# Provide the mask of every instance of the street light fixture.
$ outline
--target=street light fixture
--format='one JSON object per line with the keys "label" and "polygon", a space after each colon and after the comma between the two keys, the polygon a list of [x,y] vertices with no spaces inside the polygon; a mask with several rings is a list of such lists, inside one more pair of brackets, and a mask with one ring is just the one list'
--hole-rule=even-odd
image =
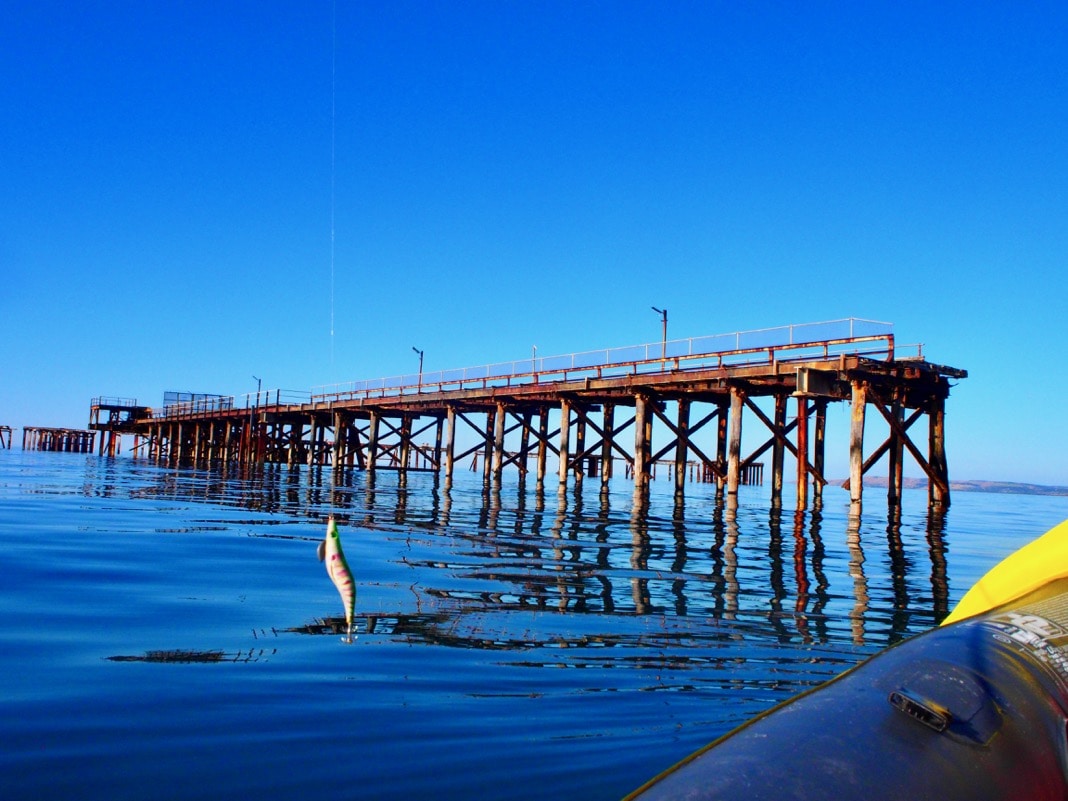
{"label": "street light fixture", "polygon": [[668,322],[668,314],[667,309],[660,309],[652,305],[652,310],[661,316],[662,320],[662,370],[666,359],[667,324]]}
{"label": "street light fixture", "polygon": [[412,346],[412,350],[419,355],[419,370],[417,391],[421,392],[423,365],[424,351]]}

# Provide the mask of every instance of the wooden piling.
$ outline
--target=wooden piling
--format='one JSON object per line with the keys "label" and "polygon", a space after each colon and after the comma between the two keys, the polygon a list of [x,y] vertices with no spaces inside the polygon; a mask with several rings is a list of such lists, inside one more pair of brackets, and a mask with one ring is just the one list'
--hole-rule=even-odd
{"label": "wooden piling", "polygon": [[649,437],[651,425],[651,414],[649,408],[649,400],[645,394],[638,392],[635,396],[635,437],[633,461],[634,484],[636,490],[645,490],[648,486],[650,479],[650,444]]}
{"label": "wooden piling", "polygon": [[796,398],[797,404],[797,506],[798,511],[807,509],[808,501],[809,468],[808,453],[808,438],[809,434],[808,413],[808,397],[801,395]]}
{"label": "wooden piling", "polygon": [[486,420],[484,432],[483,465],[483,480],[488,483],[491,479],[493,467],[495,438],[497,414],[495,406],[486,410]]}
{"label": "wooden piling", "polygon": [[530,439],[532,431],[532,410],[528,408],[523,410],[521,418],[521,427],[520,446],[518,458],[518,467],[521,478],[525,480],[529,465],[529,451]]}
{"label": "wooden piling", "polygon": [[603,432],[601,448],[601,463],[600,470],[602,486],[607,486],[613,471],[613,461],[612,454],[614,439],[614,417],[615,405],[611,403],[605,403],[603,407]]}
{"label": "wooden piling", "polygon": [[368,448],[367,469],[373,473],[377,466],[379,443],[380,415],[377,410],[372,410],[369,414]]}
{"label": "wooden piling", "polygon": [[945,443],[945,411],[944,398],[936,398],[931,401],[929,415],[929,460],[935,476],[929,482],[929,504],[933,507],[940,508],[948,506],[950,500],[949,479]]}
{"label": "wooden piling", "polygon": [[775,439],[772,447],[771,488],[771,502],[773,507],[777,508],[781,506],[784,479],[786,422],[788,396],[782,392],[774,396],[773,435]]}
{"label": "wooden piling", "polygon": [[813,482],[813,501],[818,504],[822,502],[823,488],[826,482],[825,477],[825,439],[828,399],[820,398],[815,401],[815,421],[813,459],[813,465],[818,479]]}
{"label": "wooden piling", "polygon": [[446,408],[445,421],[446,419],[446,436],[444,449],[445,475],[447,485],[451,485],[453,476],[455,455],[456,427],[456,411],[454,406],[448,405]]}
{"label": "wooden piling", "polygon": [[862,381],[852,381],[852,390],[851,421],[850,436],[850,470],[849,487],[851,503],[857,504],[861,503],[863,482],[863,468],[864,462],[863,451],[866,403],[867,399],[867,387]]}
{"label": "wooden piling", "polygon": [[579,406],[574,406],[577,412],[575,424],[575,458],[573,462],[573,469],[574,479],[576,487],[581,487],[584,477],[584,465],[586,449],[586,410]]}
{"label": "wooden piling", "polygon": [[538,408],[538,431],[536,455],[536,489],[541,490],[544,486],[546,471],[548,446],[549,408],[543,405]]}
{"label": "wooden piling", "polygon": [[741,455],[742,417],[745,395],[741,388],[735,385],[730,387],[730,430],[727,461],[727,494],[733,496],[737,496],[741,475]]}
{"label": "wooden piling", "polygon": [[[901,505],[903,486],[903,469],[904,441],[896,428],[892,428],[889,439],[890,443],[888,451],[888,505],[893,508]],[[904,419],[903,409],[896,392],[892,404],[892,416],[899,425],[903,425]]]}
{"label": "wooden piling", "polygon": [[726,398],[719,401],[717,405],[717,415],[716,462],[718,469],[716,476],[717,496],[722,496],[727,484],[728,466],[728,440],[730,399]]}
{"label": "wooden piling", "polygon": [[562,490],[567,484],[570,456],[570,430],[571,402],[567,397],[561,399],[560,403],[561,415],[559,433],[559,483]]}
{"label": "wooden piling", "polygon": [[[74,453],[93,453],[95,444],[95,432],[84,430],[64,428],[42,427],[23,427],[22,450],[29,450]],[[10,447],[10,439],[8,439],[8,447]]]}
{"label": "wooden piling", "polygon": [[503,468],[506,420],[506,408],[503,402],[498,401],[495,411],[493,434],[493,481],[500,483]]}

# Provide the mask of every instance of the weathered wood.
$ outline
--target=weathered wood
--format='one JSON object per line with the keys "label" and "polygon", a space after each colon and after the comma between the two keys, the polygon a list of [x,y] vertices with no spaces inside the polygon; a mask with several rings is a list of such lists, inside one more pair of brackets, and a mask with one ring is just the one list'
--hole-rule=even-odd
{"label": "weathered wood", "polygon": [[888,506],[893,507],[900,506],[902,498],[903,484],[903,466],[904,444],[898,429],[903,430],[903,410],[899,398],[895,392],[892,404],[891,414],[900,426],[891,428],[890,438],[888,465]]}
{"label": "weathered wood", "polygon": [[484,482],[489,482],[491,478],[493,469],[493,455],[497,417],[496,408],[487,409],[486,416],[486,424],[484,432],[483,463],[483,478]]}
{"label": "weathered wood", "polygon": [[675,494],[679,496],[683,495],[685,490],[687,459],[689,448],[689,429],[690,401],[686,399],[678,399],[678,418],[675,461]]}
{"label": "weathered wood", "polygon": [[456,435],[456,423],[457,417],[455,407],[451,405],[446,407],[446,419],[445,462],[445,475],[447,484],[451,484],[454,472]]}
{"label": "weathered wood", "polygon": [[571,400],[565,397],[560,400],[561,418],[559,432],[559,483],[562,488],[566,487],[569,468],[569,462],[570,444],[569,440],[570,432]]}
{"label": "weathered wood", "polygon": [[[93,453],[96,446],[95,431],[63,428],[27,426],[23,428],[22,450],[81,453]],[[10,431],[4,432],[0,431],[0,435],[5,433],[8,438],[6,447],[10,449]],[[106,432],[111,434],[113,443],[119,436],[117,432]],[[105,439],[102,432],[101,443]],[[113,451],[108,454],[115,455]]]}
{"label": "weathered wood", "polygon": [[539,490],[543,488],[546,471],[548,441],[549,409],[545,405],[538,408],[538,429],[537,444],[536,467],[536,486]]}
{"label": "weathered wood", "polygon": [[521,420],[521,426],[520,445],[518,459],[518,467],[521,478],[525,478],[528,471],[529,463],[529,449],[532,426],[532,411],[528,408],[523,410]]}
{"label": "weathered wood", "polygon": [[320,426],[318,419],[312,414],[309,423],[309,446],[306,453],[306,462],[309,467],[313,466],[316,461],[316,443],[318,438]]}
{"label": "weathered wood", "polygon": [[435,422],[434,466],[439,472],[442,465],[442,446],[444,418],[439,415]]}
{"label": "weathered wood", "polygon": [[728,482],[728,436],[730,399],[723,399],[718,402],[717,431],[717,452],[716,463],[720,468],[716,476],[717,494],[721,496]]}
{"label": "weathered wood", "polygon": [[797,510],[806,510],[808,503],[808,484],[809,474],[808,451],[808,436],[809,432],[808,417],[808,398],[800,394],[797,399]]}
{"label": "weathered wood", "polygon": [[742,417],[745,398],[745,392],[738,386],[731,386],[730,391],[730,431],[728,447],[727,478],[727,491],[728,495],[736,496],[740,482],[741,462]]}
{"label": "weathered wood", "polygon": [[576,416],[575,427],[575,446],[576,456],[572,461],[572,468],[576,487],[581,487],[584,476],[584,464],[586,457],[586,417],[585,410],[577,405],[573,407],[579,412]]}
{"label": "weathered wood", "polygon": [[287,465],[291,467],[297,464],[300,460],[300,444],[303,438],[303,431],[304,427],[303,422],[295,422],[290,425],[290,430],[287,453]]}
{"label": "weathered wood", "polygon": [[863,448],[865,417],[865,411],[867,403],[867,385],[860,381],[852,381],[852,390],[851,421],[850,436],[850,470],[849,487],[851,503],[859,504],[862,498],[863,478]]}
{"label": "weathered wood", "polygon": [[775,396],[774,401],[773,433],[771,479],[771,500],[773,507],[781,507],[784,476],[787,403],[788,396],[780,393]]}
{"label": "weathered wood", "polygon": [[[944,463],[944,447],[940,456],[942,463],[936,467],[927,461],[917,447],[908,436],[902,423],[893,416],[876,390],[869,386],[868,393],[873,402],[872,404],[880,413],[919,465],[927,475],[930,483],[937,486],[930,496],[932,505],[942,505],[942,499],[948,497],[949,490],[947,470]],[[937,453],[939,449],[934,445],[935,427],[941,428],[941,424],[936,419],[939,415],[933,409],[929,416],[931,423],[931,453]],[[943,439],[941,431],[936,438]]]}
{"label": "weathered wood", "polygon": [[182,463],[185,453],[185,425],[180,421],[177,425],[176,451],[175,458],[176,463]]}
{"label": "weathered wood", "polygon": [[635,488],[642,491],[647,487],[650,480],[650,432],[652,415],[650,411],[650,401],[644,393],[636,393],[635,398],[635,440],[633,460],[633,469]]}
{"label": "weathered wood", "polygon": [[506,414],[506,408],[503,402],[498,402],[496,407],[494,433],[493,454],[493,467],[492,471],[494,481],[499,482],[501,478],[501,473],[503,468]]}
{"label": "weathered wood", "polygon": [[929,451],[931,464],[940,481],[930,480],[929,485],[929,506],[936,508],[948,506],[950,501],[950,489],[947,459],[945,445],[945,410],[943,397],[932,400],[929,412]]}
{"label": "weathered wood", "polygon": [[343,465],[347,441],[347,427],[344,414],[341,410],[335,410],[333,414],[334,436],[333,444],[331,450],[331,466],[332,470],[336,471],[340,470]]}
{"label": "weathered wood", "polygon": [[612,450],[614,442],[614,419],[615,405],[607,402],[603,407],[603,422],[601,456],[601,465],[600,469],[602,486],[606,486],[612,476],[613,470]]}
{"label": "weathered wood", "polygon": [[401,472],[406,472],[410,466],[411,457],[412,435],[412,418],[408,415],[404,415],[401,421],[399,433],[400,441],[399,445],[400,449],[398,468]]}
{"label": "weathered wood", "polygon": [[377,465],[379,446],[379,433],[381,417],[377,410],[372,410],[369,416],[367,470],[374,473]]}
{"label": "weathered wood", "polygon": [[[815,409],[816,413],[815,422],[813,457],[813,466],[816,474],[822,477],[825,473],[825,438],[828,401],[825,397],[815,400]],[[826,482],[821,480],[813,481],[813,499],[817,504],[822,502],[823,488]]]}

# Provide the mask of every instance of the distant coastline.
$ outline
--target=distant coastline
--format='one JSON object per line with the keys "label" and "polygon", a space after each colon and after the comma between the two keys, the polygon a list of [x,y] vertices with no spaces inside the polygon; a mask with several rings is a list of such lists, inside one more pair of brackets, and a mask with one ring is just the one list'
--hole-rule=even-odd
{"label": "distant coastline", "polygon": [[[1000,481],[974,480],[951,480],[950,485],[951,491],[975,492],[983,492],[1007,494],[1061,496],[1068,496],[1068,487],[1062,486],[1052,486],[1027,483]],[[904,478],[905,489],[923,489],[927,487],[928,483],[926,479],[914,478]],[[889,484],[886,477],[873,477],[864,478],[864,486],[869,487],[885,487]],[[831,482],[840,486],[842,481]]]}

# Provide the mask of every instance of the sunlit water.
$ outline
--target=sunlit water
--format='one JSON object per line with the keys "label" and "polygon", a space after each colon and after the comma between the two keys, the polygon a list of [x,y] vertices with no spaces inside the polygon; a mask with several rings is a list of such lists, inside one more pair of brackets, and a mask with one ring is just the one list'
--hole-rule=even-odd
{"label": "sunlit water", "polygon": [[[933,626],[986,568],[1068,515],[1068,498],[957,493],[945,518],[929,518],[925,492],[907,492],[899,521],[888,517],[883,490],[869,489],[860,523],[849,519],[847,494],[829,486],[821,511],[772,513],[766,488],[743,487],[736,511],[717,505],[711,485],[691,484],[684,506],[675,506],[667,481],[654,482],[648,505],[635,507],[630,484],[621,479],[604,495],[595,479],[580,492],[538,494],[511,474],[498,490],[484,490],[480,476],[464,473],[447,493],[434,475],[352,474],[335,484],[330,470],[270,468],[258,473],[166,468],[126,459],[0,451],[0,677],[0,785],[4,798],[153,799],[252,798],[616,799],[662,769],[760,711],[826,679],[893,643]],[[357,641],[344,644],[341,602],[315,553],[329,513],[337,515],[345,551],[358,580]]]}

